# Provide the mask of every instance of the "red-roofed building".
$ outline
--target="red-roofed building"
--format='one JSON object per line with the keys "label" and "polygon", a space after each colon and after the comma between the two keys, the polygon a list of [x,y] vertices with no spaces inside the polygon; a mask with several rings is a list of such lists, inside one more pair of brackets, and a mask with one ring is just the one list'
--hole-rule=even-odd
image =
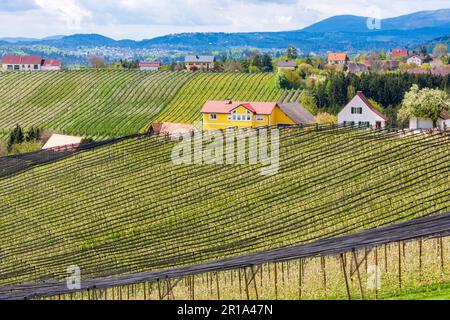
{"label": "red-roofed building", "polygon": [[358,91],[356,95],[341,111],[338,115],[338,123],[340,124],[356,126],[363,127],[370,127],[374,128],[379,129],[385,128],[387,120],[386,116],[372,105],[372,104],[361,91]]}
{"label": "red-roofed building", "polygon": [[47,60],[43,60],[43,64],[41,68],[42,71],[59,71],[61,68],[61,64],[62,64],[61,60],[55,59],[45,59]]}
{"label": "red-roofed building", "polygon": [[347,54],[345,53],[329,53],[328,56],[328,63],[332,65],[337,65],[341,64],[345,65],[349,62],[349,58]]}
{"label": "red-roofed building", "polygon": [[61,70],[61,60],[43,60],[41,56],[4,56],[2,60],[2,67],[4,70],[17,71],[32,71]]}
{"label": "red-roofed building", "polygon": [[151,62],[139,62],[139,69],[142,71],[159,71],[161,65],[159,61],[153,61]]}
{"label": "red-roofed building", "polygon": [[307,120],[314,117],[308,114],[305,117],[306,110],[299,105],[289,105],[279,104],[275,102],[246,102],[226,100],[224,101],[207,101],[201,111],[203,115],[203,130],[223,129],[232,128],[254,128],[267,126],[284,125],[291,125],[310,124]]}
{"label": "red-roofed building", "polygon": [[393,49],[391,53],[391,58],[394,59],[404,59],[408,57],[409,53],[407,49]]}

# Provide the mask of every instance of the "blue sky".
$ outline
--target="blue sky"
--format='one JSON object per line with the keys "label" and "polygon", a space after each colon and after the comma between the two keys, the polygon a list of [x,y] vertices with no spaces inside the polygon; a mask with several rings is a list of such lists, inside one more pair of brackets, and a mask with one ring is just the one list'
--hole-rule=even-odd
{"label": "blue sky", "polygon": [[384,18],[396,16],[422,10],[431,10],[450,7],[449,0],[347,0],[343,1],[331,0],[186,0],[0,0],[0,37],[42,37],[54,35],[81,33],[98,33],[118,39],[126,38],[138,40],[172,33],[189,32],[233,32],[296,30],[331,16],[341,14],[352,14],[364,16],[374,16]]}

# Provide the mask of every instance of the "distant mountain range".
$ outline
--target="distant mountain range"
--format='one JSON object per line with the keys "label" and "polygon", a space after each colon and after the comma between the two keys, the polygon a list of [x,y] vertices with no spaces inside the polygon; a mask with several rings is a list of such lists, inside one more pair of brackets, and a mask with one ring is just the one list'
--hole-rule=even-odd
{"label": "distant mountain range", "polygon": [[450,9],[444,9],[433,11],[424,11],[393,18],[381,20],[381,30],[372,30],[367,27],[367,18],[353,15],[342,15],[329,18],[314,24],[301,30],[280,32],[224,33],[188,33],[169,35],[141,41],[127,40],[116,40],[96,34],[77,34],[69,36],[55,36],[42,39],[0,38],[0,44],[21,45],[46,45],[62,49],[69,49],[81,47],[97,47],[102,46],[138,49],[154,49],[177,50],[189,52],[210,52],[214,50],[224,50],[236,48],[282,49],[291,44],[297,46],[304,52],[348,51],[352,52],[359,51],[389,49],[400,47],[414,48],[418,45],[450,34]]}

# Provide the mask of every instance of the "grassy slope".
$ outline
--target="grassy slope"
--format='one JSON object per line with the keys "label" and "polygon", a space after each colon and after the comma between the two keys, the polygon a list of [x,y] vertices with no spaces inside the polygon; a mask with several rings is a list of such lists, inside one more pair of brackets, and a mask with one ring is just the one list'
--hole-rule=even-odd
{"label": "grassy slope", "polygon": [[50,129],[76,135],[107,136],[119,136],[137,133],[154,120],[190,122],[200,119],[200,110],[206,99],[221,99],[225,98],[257,100],[278,100],[283,91],[275,88],[275,78],[273,74],[206,73],[168,72],[148,72],[113,70],[86,70],[82,71],[39,73],[0,73],[0,139],[3,135],[2,132],[10,130],[18,123],[24,127],[37,126],[44,126]]}
{"label": "grassy slope", "polygon": [[450,300],[450,284],[446,284],[442,285],[438,285],[428,286],[423,287],[418,290],[412,291],[409,293],[402,294],[400,295],[396,295],[386,298],[386,300]]}
{"label": "grassy slope", "polygon": [[326,236],[338,235],[428,214],[448,212],[449,182],[449,142],[416,137],[400,137],[396,134],[380,135],[363,130],[314,132],[296,129],[283,131],[280,172],[273,176],[261,176],[259,165],[228,166],[220,165],[175,165],[169,160],[174,143],[158,138],[134,139],[80,154],[59,162],[43,166],[0,180],[0,235],[2,283],[64,278],[66,266],[79,264],[85,277],[89,277],[156,269],[194,263],[310,241]]}

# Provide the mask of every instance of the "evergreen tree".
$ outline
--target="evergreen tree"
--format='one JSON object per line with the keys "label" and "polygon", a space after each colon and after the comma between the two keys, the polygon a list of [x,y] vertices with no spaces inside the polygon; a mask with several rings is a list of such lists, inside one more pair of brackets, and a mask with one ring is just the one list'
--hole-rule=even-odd
{"label": "evergreen tree", "polygon": [[8,142],[8,147],[10,147],[15,144],[19,144],[23,142],[24,142],[24,134],[22,129],[18,123],[12,132],[11,133]]}

